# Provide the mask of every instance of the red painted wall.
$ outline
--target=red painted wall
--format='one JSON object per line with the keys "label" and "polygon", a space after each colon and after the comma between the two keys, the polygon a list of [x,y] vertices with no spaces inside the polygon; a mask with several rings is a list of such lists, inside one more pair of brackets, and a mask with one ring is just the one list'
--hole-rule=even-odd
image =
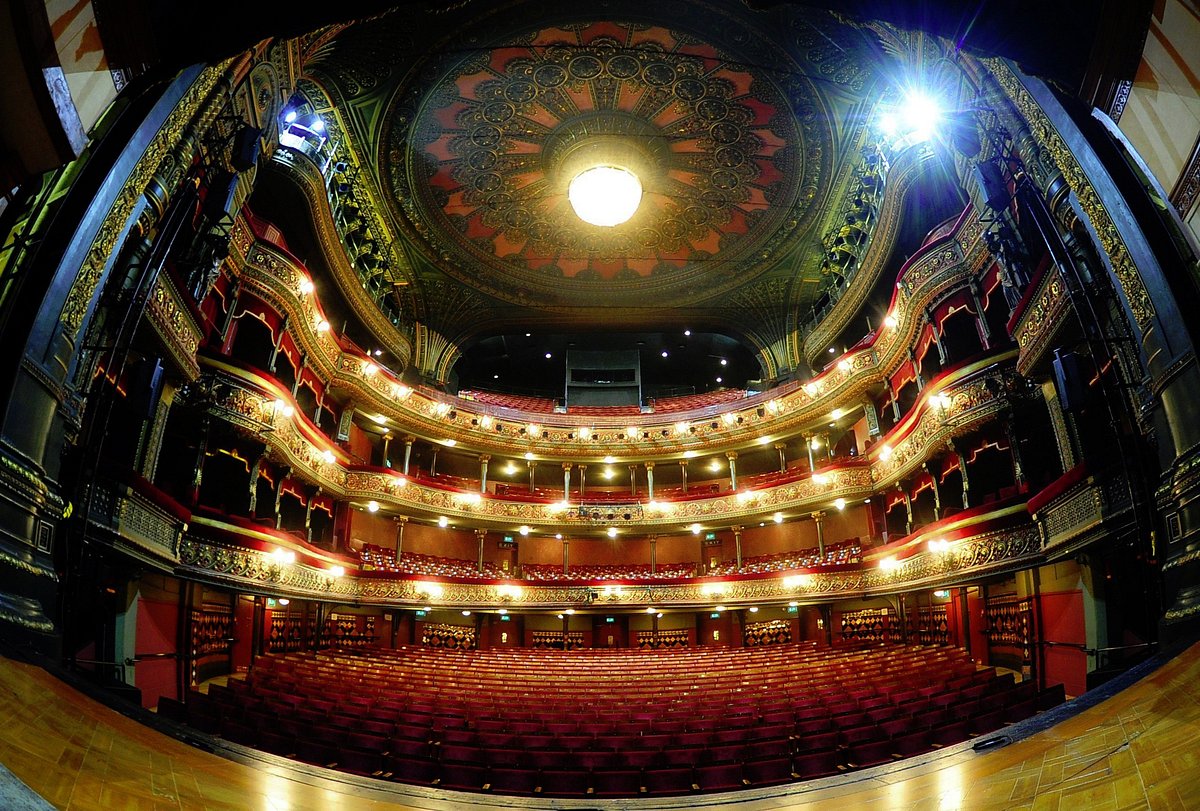
{"label": "red painted wall", "polygon": [[249,669],[252,653],[254,605],[253,598],[242,595],[235,601],[233,634],[235,641],[232,652],[232,665],[235,673],[245,672]]}
{"label": "red painted wall", "polygon": [[[177,639],[179,615],[178,602],[161,602],[148,600],[139,595],[138,600],[135,649],[136,654],[177,653]],[[179,662],[172,658],[141,660],[135,667],[135,685],[141,690],[142,706],[148,708],[156,707],[160,696],[177,697],[177,679]]]}
{"label": "red painted wall", "polygon": [[[1081,590],[1041,593],[1041,598],[1042,639],[1046,641],[1086,645],[1083,597]],[[1063,684],[1068,695],[1077,696],[1086,691],[1087,657],[1083,651],[1077,649],[1045,645],[1044,663],[1044,677],[1046,685]]]}

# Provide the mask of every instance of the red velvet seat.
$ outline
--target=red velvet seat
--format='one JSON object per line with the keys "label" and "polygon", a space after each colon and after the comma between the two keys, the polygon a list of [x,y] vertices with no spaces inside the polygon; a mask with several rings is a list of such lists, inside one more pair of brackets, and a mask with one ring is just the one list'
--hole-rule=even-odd
{"label": "red velvet seat", "polygon": [[675,768],[648,769],[642,774],[647,795],[666,795],[687,793],[693,791],[694,778],[693,769],[689,767],[673,767]]}
{"label": "red velvet seat", "polygon": [[606,769],[595,771],[592,775],[592,781],[593,795],[597,797],[629,797],[636,796],[640,793],[642,782],[641,772],[637,770],[611,770]]}
{"label": "red velvet seat", "polygon": [[583,770],[561,769],[548,769],[541,772],[539,780],[540,793],[544,795],[568,797],[577,796],[584,796],[590,786],[591,777],[589,773]]}
{"label": "red velvet seat", "polygon": [[441,767],[439,786],[442,788],[471,791],[481,791],[485,784],[489,783],[488,769],[484,766],[467,763],[443,763]]}
{"label": "red velvet seat", "polygon": [[923,729],[892,738],[892,753],[902,758],[909,757],[932,750],[931,739],[931,732],[927,729]]}
{"label": "red velvet seat", "polygon": [[500,767],[495,767],[490,770],[489,776],[491,791],[498,794],[525,795],[533,794],[538,782],[538,771],[531,769]]}
{"label": "red velvet seat", "polygon": [[779,758],[775,759],[748,762],[744,765],[743,772],[744,779],[752,786],[776,785],[793,780],[792,761],[788,758]]}
{"label": "red velvet seat", "polygon": [[[834,751],[813,752],[796,756],[792,762],[792,769],[799,779],[812,779],[838,773],[837,764],[837,757]],[[747,762],[746,766],[748,771],[751,765]]]}
{"label": "red velvet seat", "polygon": [[364,776],[378,776],[384,771],[384,759],[381,751],[366,751],[349,748],[340,750],[337,757],[337,769]]}
{"label": "red velvet seat", "polygon": [[729,763],[727,764],[714,764],[697,767],[695,771],[695,781],[702,791],[726,791],[741,788],[745,785],[743,780],[741,763]]}
{"label": "red velvet seat", "polygon": [[965,740],[969,737],[968,730],[968,725],[966,721],[956,721],[931,728],[931,742],[937,745],[946,746],[958,743]]}
{"label": "red velvet seat", "polygon": [[881,741],[873,741],[852,746],[847,750],[846,757],[848,763],[851,767],[862,768],[878,765],[892,760],[892,743],[889,739]]}

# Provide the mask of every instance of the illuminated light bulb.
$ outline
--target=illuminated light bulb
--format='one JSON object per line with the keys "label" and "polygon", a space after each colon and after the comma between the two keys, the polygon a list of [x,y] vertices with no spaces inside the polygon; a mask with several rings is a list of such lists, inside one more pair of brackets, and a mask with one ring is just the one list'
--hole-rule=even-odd
{"label": "illuminated light bulb", "polygon": [[395,487],[400,488],[406,487],[408,482],[406,478],[401,476],[393,478],[393,483]]}
{"label": "illuminated light bulb", "polygon": [[790,601],[787,606],[794,608],[799,606],[799,603],[796,601]]}
{"label": "illuminated light bulb", "polygon": [[541,430],[539,425],[531,423],[526,426],[527,433],[531,436],[536,436],[540,434]]}
{"label": "illuminated light bulb", "polygon": [[640,440],[640,432],[638,428],[630,426],[626,428],[625,434],[627,439],[634,441]]}
{"label": "illuminated light bulb", "polygon": [[693,535],[698,535],[702,532],[702,527],[698,523],[694,523],[690,526],[690,530]]}
{"label": "illuminated light bulb", "polygon": [[603,477],[609,480],[613,478],[615,474],[614,470],[610,467],[611,468],[605,468],[602,472]]}
{"label": "illuminated light bulb", "polygon": [[375,501],[370,501],[367,505],[367,509],[369,513],[374,513],[378,512],[379,508],[379,504]]}
{"label": "illuminated light bulb", "polygon": [[694,458],[697,454],[697,452],[693,450],[688,450],[683,453],[683,459],[689,459]]}
{"label": "illuminated light bulb", "polygon": [[330,330],[330,323],[326,320],[322,319],[317,322],[316,326],[317,332],[326,332]]}
{"label": "illuminated light bulb", "polygon": [[506,615],[507,613],[507,609],[503,608],[499,608],[497,613],[501,615]]}
{"label": "illuminated light bulb", "polygon": [[311,279],[302,276],[298,284],[298,288],[302,294],[307,295],[312,293],[315,288],[314,284]]}
{"label": "illuminated light bulb", "polygon": [[677,435],[682,435],[687,433],[690,429],[690,422],[683,421],[677,422],[674,426],[674,430]]}
{"label": "illuminated light bulb", "polygon": [[714,607],[715,612],[724,612],[727,608],[723,605],[719,605]]}
{"label": "illuminated light bulb", "polygon": [[457,444],[457,441],[453,439],[447,439],[443,441],[446,446],[453,447]]}
{"label": "illuminated light bulb", "polygon": [[775,523],[779,524],[783,522],[784,518],[783,514],[781,512],[777,512],[773,514],[773,519]]}
{"label": "illuminated light bulb", "polygon": [[613,166],[596,166],[579,173],[570,182],[568,188],[568,200],[578,217],[589,224],[604,227],[614,227],[627,221],[637,212],[642,196],[642,186],[637,176],[624,168]]}
{"label": "illuminated light bulb", "polygon": [[530,531],[530,526],[522,525],[518,530],[519,534],[523,536],[527,536]]}
{"label": "illuminated light bulb", "polygon": [[900,563],[895,556],[889,556],[879,561],[879,567],[881,570],[889,572],[899,568]]}
{"label": "illuminated light bulb", "polygon": [[617,528],[613,527],[609,527],[607,530],[608,537],[613,538],[617,537],[618,532]]}
{"label": "illuminated light bulb", "polygon": [[576,613],[575,609],[571,608],[567,609],[564,613],[568,615],[573,615]]}
{"label": "illuminated light bulb", "polygon": [[579,428],[579,434],[580,438],[585,440],[591,438],[591,429],[587,426]]}
{"label": "illuminated light bulb", "polygon": [[845,498],[837,498],[834,503],[835,508],[840,511],[845,509],[846,503]]}
{"label": "illuminated light bulb", "polygon": [[339,578],[345,575],[345,568],[339,565],[334,565],[336,566],[331,567],[329,571],[333,578]]}
{"label": "illuminated light bulb", "polygon": [[820,385],[815,382],[809,382],[804,385],[804,390],[811,398],[820,393]]}
{"label": "illuminated light bulb", "polygon": [[849,372],[852,367],[852,362],[848,359],[842,359],[838,364],[838,368],[843,372]]}
{"label": "illuminated light bulb", "polygon": [[778,400],[772,399],[766,403],[766,409],[769,413],[773,414],[777,414],[781,411],[781,406]]}
{"label": "illuminated light bulb", "polygon": [[883,445],[880,449],[879,453],[879,457],[881,461],[887,461],[892,456],[893,450],[890,445]]}
{"label": "illuminated light bulb", "polygon": [[480,418],[480,424],[481,428],[487,429],[492,427],[493,423],[493,418],[487,415],[485,415]]}
{"label": "illuminated light bulb", "polygon": [[462,616],[467,617],[471,615],[471,611],[469,610],[462,610],[461,612]]}
{"label": "illuminated light bulb", "polygon": [[332,451],[326,450],[322,452],[322,457],[325,462],[329,464],[333,464],[336,460],[336,458]]}
{"label": "illuminated light bulb", "polygon": [[378,367],[374,363],[368,362],[363,368],[363,374],[366,376],[372,376],[378,371]]}
{"label": "illuminated light bulb", "polygon": [[402,400],[408,398],[412,393],[412,388],[402,385],[397,385],[394,390],[396,398]]}
{"label": "illuminated light bulb", "polygon": [[653,607],[648,607],[644,610],[649,614],[652,614],[656,612],[656,609]]}
{"label": "illuminated light bulb", "polygon": [[726,426],[731,426],[736,423],[737,419],[737,415],[733,413],[726,413],[722,415],[722,420]]}
{"label": "illuminated light bulb", "polygon": [[836,407],[831,413],[831,419],[836,420],[840,419],[846,413],[841,409]]}
{"label": "illuminated light bulb", "polygon": [[751,613],[757,613],[759,609],[758,608],[757,606],[752,606],[747,610]]}
{"label": "illuminated light bulb", "polygon": [[768,435],[764,435],[759,437],[756,441],[758,445],[764,445],[768,444],[772,441],[772,437]]}
{"label": "illuminated light bulb", "polygon": [[534,459],[535,455],[531,452],[526,452],[524,455],[524,459],[528,461]]}
{"label": "illuminated light bulb", "polygon": [[710,470],[714,472],[720,471],[722,467],[721,461],[714,459],[710,464]]}
{"label": "illuminated light bulb", "polygon": [[884,319],[884,326],[890,329],[894,329],[898,325],[898,320],[896,316],[889,313]]}
{"label": "illuminated light bulb", "polygon": [[809,443],[811,448],[815,450],[820,448],[821,444],[820,438],[815,436],[811,438]]}
{"label": "illuminated light bulb", "polygon": [[[289,110],[284,117],[284,121],[289,124],[294,122],[297,118],[297,112],[294,110]],[[286,601],[281,601],[281,604],[286,604]]]}
{"label": "illuminated light bulb", "polygon": [[286,598],[281,598],[276,601],[279,606],[286,607],[290,604],[290,600]]}
{"label": "illuminated light bulb", "polygon": [[812,475],[812,482],[817,485],[825,485],[829,480],[827,474],[817,473]]}
{"label": "illuminated light bulb", "polygon": [[449,523],[449,519],[444,516],[439,517],[437,522],[439,527],[443,528],[447,527]]}

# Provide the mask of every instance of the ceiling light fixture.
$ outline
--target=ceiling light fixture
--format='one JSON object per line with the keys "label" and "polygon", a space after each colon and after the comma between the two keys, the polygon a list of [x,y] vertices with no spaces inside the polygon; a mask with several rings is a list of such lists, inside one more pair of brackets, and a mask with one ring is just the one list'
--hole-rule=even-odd
{"label": "ceiling light fixture", "polygon": [[614,166],[595,166],[581,172],[572,179],[568,187],[568,199],[577,216],[589,224],[604,227],[612,227],[626,222],[637,212],[642,196],[642,186],[636,175],[625,169]]}

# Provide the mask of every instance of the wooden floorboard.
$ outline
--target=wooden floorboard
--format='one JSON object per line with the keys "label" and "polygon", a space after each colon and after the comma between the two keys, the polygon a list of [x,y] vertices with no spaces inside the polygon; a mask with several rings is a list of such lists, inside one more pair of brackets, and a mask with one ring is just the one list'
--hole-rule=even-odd
{"label": "wooden floorboard", "polygon": [[231,747],[235,760],[197,748],[135,721],[90,698],[37,667],[3,658],[0,664],[0,761],[18,778],[56,807],[74,809],[177,809],[295,811],[338,809],[453,809],[499,807],[558,808],[733,808],[739,811],[762,809],[965,809],[1095,811],[1114,809],[1200,809],[1200,645],[1196,645],[1118,694],[1031,737],[982,754],[965,746],[881,768],[782,788],[646,801],[506,799],[409,787],[293,765],[284,760]]}

